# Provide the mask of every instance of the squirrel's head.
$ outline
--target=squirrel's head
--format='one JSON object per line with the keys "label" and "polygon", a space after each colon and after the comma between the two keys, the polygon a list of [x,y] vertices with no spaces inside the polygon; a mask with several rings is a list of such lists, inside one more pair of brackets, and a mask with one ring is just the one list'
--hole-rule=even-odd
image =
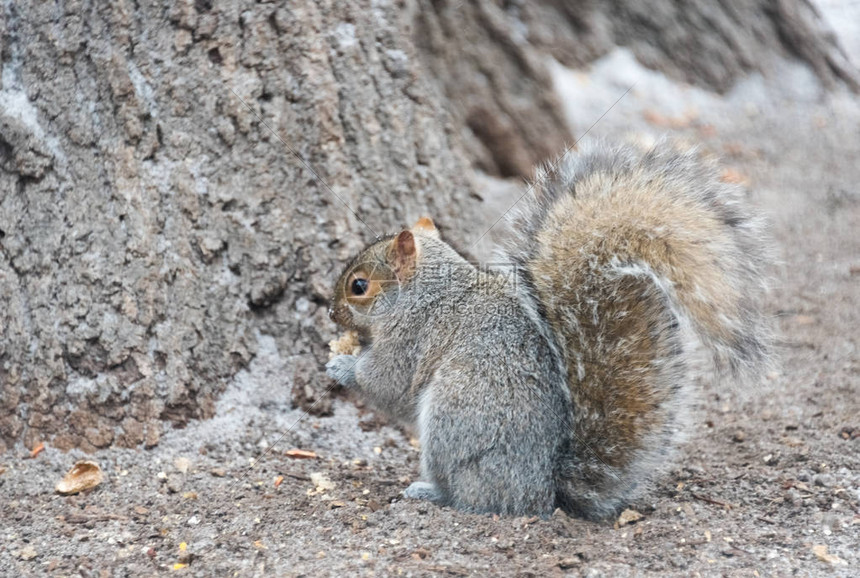
{"label": "squirrel's head", "polygon": [[414,226],[395,235],[383,238],[361,251],[346,267],[336,283],[329,313],[330,318],[340,326],[357,331],[361,334],[368,334],[373,317],[384,314],[398,299],[402,287],[409,283],[415,273],[422,250],[422,242],[428,238],[439,239],[439,233],[430,217],[423,217],[416,222]]}

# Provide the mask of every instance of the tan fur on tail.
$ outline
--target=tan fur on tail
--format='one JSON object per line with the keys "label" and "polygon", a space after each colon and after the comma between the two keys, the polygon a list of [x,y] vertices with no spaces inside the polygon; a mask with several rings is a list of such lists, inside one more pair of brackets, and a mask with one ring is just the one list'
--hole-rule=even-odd
{"label": "tan fur on tail", "polygon": [[758,220],[745,209],[738,188],[720,181],[718,173],[695,155],[661,145],[646,152],[632,147],[610,149],[598,148],[562,158],[557,169],[540,173],[534,197],[513,226],[519,232],[508,253],[524,269],[526,296],[550,323],[566,362],[574,415],[573,436],[561,477],[569,505],[590,515],[611,508],[658,463],[677,429],[683,389],[688,385],[691,348],[684,338],[691,328],[712,353],[717,367],[749,380],[759,377],[768,360],[769,332],[758,303],[764,286],[762,270],[765,253]]}

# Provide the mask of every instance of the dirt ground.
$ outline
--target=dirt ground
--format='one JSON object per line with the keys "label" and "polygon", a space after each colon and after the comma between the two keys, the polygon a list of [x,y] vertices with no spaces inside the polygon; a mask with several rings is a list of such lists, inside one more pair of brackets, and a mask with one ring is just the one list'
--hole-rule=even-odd
{"label": "dirt ground", "polygon": [[[685,576],[860,576],[860,352],[860,98],[846,94],[824,95],[804,72],[787,66],[776,86],[753,78],[723,98],[672,83],[640,68],[621,51],[597,63],[589,73],[558,72],[559,88],[580,123],[599,116],[633,81],[636,86],[588,136],[649,138],[662,133],[680,135],[724,156],[729,178],[749,182],[752,200],[771,221],[777,256],[770,307],[779,330],[780,361],[766,382],[733,388],[702,382],[692,403],[689,439],[651,491],[630,505],[642,518],[631,524],[585,522],[559,513],[547,520],[470,515],[400,498],[400,491],[418,476],[418,452],[404,435],[345,398],[336,399],[334,416],[313,419],[290,407],[289,354],[278,352],[271,338],[260,336],[260,354],[226,391],[214,419],[169,432],[155,449],[101,451],[94,455],[108,479],[92,492],[65,498],[54,493],[54,485],[80,455],[48,448],[32,460],[23,447],[0,457],[0,575],[143,576],[164,573],[193,576],[444,575],[624,576],[658,574]],[[511,203],[511,186],[484,178],[488,225]],[[300,459],[284,454],[293,448],[314,451],[317,458]],[[574,132],[579,135],[589,126],[575,123]]]}

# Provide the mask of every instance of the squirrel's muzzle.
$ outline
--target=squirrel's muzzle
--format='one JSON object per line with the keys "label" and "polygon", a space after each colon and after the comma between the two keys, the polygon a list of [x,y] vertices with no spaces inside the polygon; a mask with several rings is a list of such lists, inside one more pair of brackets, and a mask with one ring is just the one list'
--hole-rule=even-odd
{"label": "squirrel's muzzle", "polygon": [[328,312],[329,318],[338,325],[347,328],[352,328],[352,316],[351,312],[346,304],[334,304],[328,308]]}

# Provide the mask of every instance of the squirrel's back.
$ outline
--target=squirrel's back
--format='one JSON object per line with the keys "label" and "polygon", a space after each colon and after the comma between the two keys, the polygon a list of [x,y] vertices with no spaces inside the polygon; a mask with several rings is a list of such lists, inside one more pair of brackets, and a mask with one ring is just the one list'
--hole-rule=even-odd
{"label": "squirrel's back", "polygon": [[663,143],[647,151],[631,146],[597,148],[565,154],[553,168],[541,172],[513,228],[516,233],[506,252],[520,270],[523,302],[547,321],[566,364],[574,416],[569,448],[558,472],[558,500],[564,508],[592,517],[610,513],[659,467],[679,425],[682,392],[689,380],[690,345],[687,337],[693,334],[712,352],[717,370],[745,379],[758,379],[768,361],[770,334],[759,303],[765,285],[762,271],[766,252],[759,221],[746,207],[739,188],[721,181],[716,169],[693,152],[683,152]]}

